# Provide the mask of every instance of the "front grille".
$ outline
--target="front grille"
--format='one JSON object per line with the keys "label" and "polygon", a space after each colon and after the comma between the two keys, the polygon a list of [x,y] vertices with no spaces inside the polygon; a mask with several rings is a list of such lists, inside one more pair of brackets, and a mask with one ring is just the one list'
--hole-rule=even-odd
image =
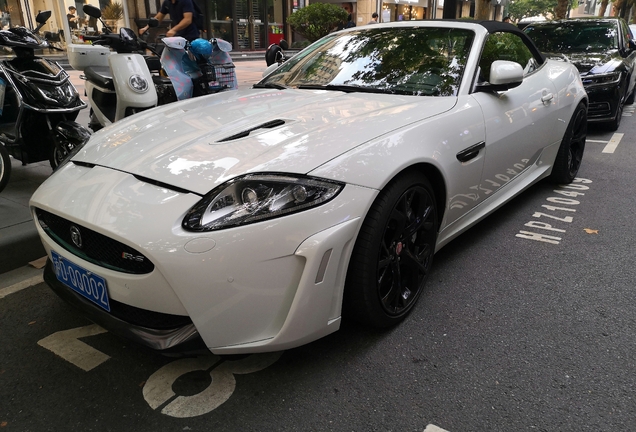
{"label": "front grille", "polygon": [[[79,257],[98,266],[117,271],[132,274],[146,274],[154,271],[154,264],[146,257],[135,249],[92,230],[43,210],[36,208],[36,216],[41,227],[55,242],[66,250]],[[81,248],[73,242],[71,230],[72,226],[79,230],[81,237]]]}

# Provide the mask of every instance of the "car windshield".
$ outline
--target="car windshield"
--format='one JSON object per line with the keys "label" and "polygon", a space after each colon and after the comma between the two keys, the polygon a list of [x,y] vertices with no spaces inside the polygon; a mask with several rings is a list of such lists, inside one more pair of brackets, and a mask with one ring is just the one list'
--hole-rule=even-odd
{"label": "car windshield", "polygon": [[285,87],[332,90],[354,92],[365,92],[431,96],[455,96],[459,87],[474,37],[474,32],[470,30],[451,28],[411,27],[407,28],[369,28],[329,35],[293,57],[256,86]]}
{"label": "car windshield", "polygon": [[618,47],[618,35],[616,26],[613,22],[603,21],[577,21],[573,22],[566,22],[543,24],[530,25],[524,29],[541,51],[549,53],[599,52],[615,49]]}

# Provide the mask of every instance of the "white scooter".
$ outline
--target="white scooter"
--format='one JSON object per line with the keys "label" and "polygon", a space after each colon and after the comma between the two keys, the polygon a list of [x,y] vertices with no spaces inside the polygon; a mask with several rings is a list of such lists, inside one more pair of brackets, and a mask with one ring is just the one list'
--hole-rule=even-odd
{"label": "white scooter", "polygon": [[[139,41],[136,35],[131,29],[122,28],[118,34],[110,33],[108,28],[102,20],[105,31],[103,35],[84,37],[96,45],[111,47],[116,52],[107,56],[108,66],[78,64],[74,60],[74,56],[68,56],[71,66],[84,72],[82,78],[86,80],[85,88],[91,109],[89,128],[96,131],[123,118],[156,106],[158,98],[152,76],[145,59],[139,52],[143,52],[145,43]],[[83,5],[83,11],[89,16],[101,19],[101,11],[96,7],[89,5]]]}

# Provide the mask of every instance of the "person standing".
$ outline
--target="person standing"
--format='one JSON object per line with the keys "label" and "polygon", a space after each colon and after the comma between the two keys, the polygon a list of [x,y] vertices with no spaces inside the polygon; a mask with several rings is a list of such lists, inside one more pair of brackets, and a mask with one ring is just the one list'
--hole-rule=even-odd
{"label": "person standing", "polygon": [[79,28],[78,24],[79,24],[77,15],[76,17],[75,15],[76,9],[73,5],[68,7],[69,13],[67,14],[67,18],[69,26],[71,30]]}
{"label": "person standing", "polygon": [[[173,24],[166,34],[169,37],[180,36],[185,38],[186,40],[191,41],[199,37],[199,31],[194,22],[195,9],[193,4],[193,0],[164,0],[160,10],[155,17],[160,23],[166,15],[169,15],[172,22],[177,24]],[[140,33],[146,32],[149,27],[148,25],[139,30]]]}
{"label": "person standing", "polygon": [[377,24],[378,22],[378,13],[376,12],[375,11],[372,15],[372,20],[367,23],[368,25],[373,24]]}

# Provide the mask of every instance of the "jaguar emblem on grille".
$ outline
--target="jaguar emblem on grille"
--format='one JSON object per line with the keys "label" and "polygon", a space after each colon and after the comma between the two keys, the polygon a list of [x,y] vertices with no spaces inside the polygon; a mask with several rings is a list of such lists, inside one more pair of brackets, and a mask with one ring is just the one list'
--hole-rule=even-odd
{"label": "jaguar emblem on grille", "polygon": [[71,239],[75,246],[79,248],[82,248],[83,243],[82,242],[81,232],[80,232],[79,228],[74,225],[71,225],[70,229]]}

